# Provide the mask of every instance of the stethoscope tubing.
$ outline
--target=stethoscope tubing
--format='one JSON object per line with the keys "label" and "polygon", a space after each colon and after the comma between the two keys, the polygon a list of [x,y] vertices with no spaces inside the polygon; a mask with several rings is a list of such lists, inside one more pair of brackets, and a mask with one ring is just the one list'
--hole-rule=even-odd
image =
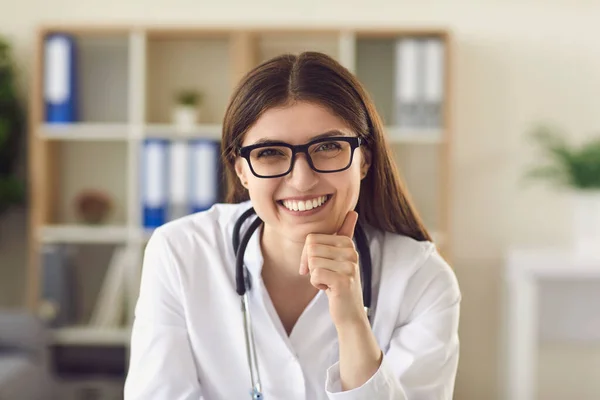
{"label": "stethoscope tubing", "polygon": [[[258,227],[262,224],[262,220],[258,217],[251,223],[244,235],[240,241],[240,234],[243,223],[251,216],[256,213],[252,206],[239,217],[234,226],[232,242],[236,259],[236,274],[235,278],[236,286],[236,291],[241,299],[241,308],[243,316],[248,363],[250,371],[252,388],[250,393],[253,400],[263,400],[262,389],[252,325],[252,321],[248,297],[248,292],[251,288],[251,281],[247,270],[244,266],[244,256],[247,245],[250,239]],[[362,284],[364,308],[366,313],[370,321],[371,295],[371,284],[372,274],[371,257],[366,235],[361,226],[358,223],[355,228],[355,239],[360,259],[360,271]]]}

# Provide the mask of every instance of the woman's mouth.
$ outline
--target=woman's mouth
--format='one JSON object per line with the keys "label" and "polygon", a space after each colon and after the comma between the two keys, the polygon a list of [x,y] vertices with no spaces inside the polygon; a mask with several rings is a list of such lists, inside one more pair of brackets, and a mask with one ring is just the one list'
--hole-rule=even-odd
{"label": "woman's mouth", "polygon": [[302,213],[315,212],[314,210],[318,209],[322,207],[329,201],[332,196],[330,195],[326,195],[320,196],[310,199],[302,200],[282,200],[276,201],[281,205],[288,210],[292,212],[298,213]]}

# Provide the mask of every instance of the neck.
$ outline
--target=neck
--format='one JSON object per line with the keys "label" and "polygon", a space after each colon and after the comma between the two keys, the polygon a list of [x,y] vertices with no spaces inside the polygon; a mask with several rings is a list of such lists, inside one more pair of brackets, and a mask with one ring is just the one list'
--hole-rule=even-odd
{"label": "neck", "polygon": [[267,273],[271,275],[275,275],[280,279],[297,282],[307,280],[307,276],[303,276],[299,274],[301,256],[305,242],[296,242],[277,234],[277,232],[271,231],[268,226],[264,225],[261,237],[261,245],[264,261],[263,274]]}

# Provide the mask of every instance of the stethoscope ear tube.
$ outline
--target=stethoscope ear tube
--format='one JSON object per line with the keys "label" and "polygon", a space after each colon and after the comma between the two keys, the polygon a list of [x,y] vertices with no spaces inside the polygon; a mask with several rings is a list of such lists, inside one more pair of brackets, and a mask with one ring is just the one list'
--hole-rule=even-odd
{"label": "stethoscope ear tube", "polygon": [[240,244],[239,239],[239,228],[241,227],[236,225],[244,219],[247,219],[254,211],[253,207],[242,215],[236,224],[234,231],[233,243],[236,254],[236,291],[238,295],[243,296],[246,292],[246,290],[250,283],[247,275],[244,270],[244,263],[243,265],[245,251],[248,243],[252,235],[262,222],[262,220],[258,217],[254,220],[248,229],[247,233],[243,237]]}
{"label": "stethoscope ear tube", "polygon": [[371,308],[371,297],[372,269],[370,250],[366,235],[360,224],[356,224],[355,231],[355,238],[357,245],[357,250],[359,253],[359,258],[361,263],[360,268],[361,278],[363,290],[363,298],[364,306],[367,311]]}

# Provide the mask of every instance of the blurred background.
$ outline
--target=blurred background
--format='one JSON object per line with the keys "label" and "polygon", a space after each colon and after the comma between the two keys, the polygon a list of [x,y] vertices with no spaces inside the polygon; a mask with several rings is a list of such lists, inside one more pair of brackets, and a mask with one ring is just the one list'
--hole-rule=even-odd
{"label": "blurred background", "polygon": [[178,216],[205,209],[223,197],[218,156],[219,127],[233,84],[252,66],[279,53],[317,50],[329,53],[358,76],[377,105],[402,175],[422,217],[458,276],[463,295],[460,329],[461,355],[454,399],[600,399],[600,64],[600,1],[447,1],[369,0],[274,1],[108,0],[24,0],[9,4],[3,0],[0,15],[0,358],[0,399],[121,399],[130,327],[144,243],[153,228]]}

